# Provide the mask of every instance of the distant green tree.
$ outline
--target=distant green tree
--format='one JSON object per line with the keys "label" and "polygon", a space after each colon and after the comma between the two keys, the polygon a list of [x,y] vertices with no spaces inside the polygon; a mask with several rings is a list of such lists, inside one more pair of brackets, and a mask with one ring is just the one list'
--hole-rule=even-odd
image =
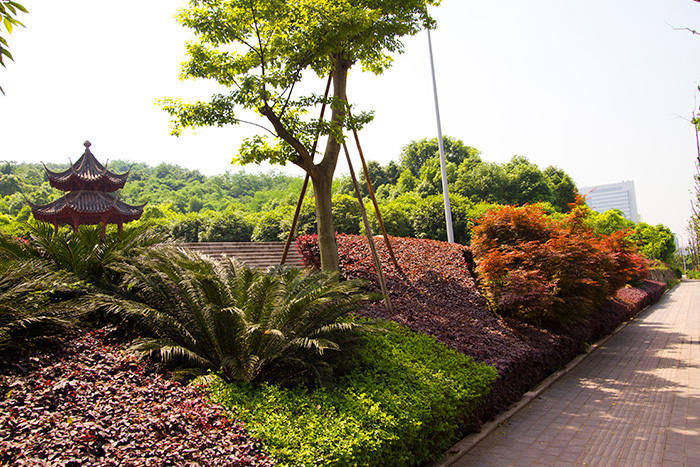
{"label": "distant green tree", "polygon": [[[366,163],[372,186],[375,193],[383,186],[388,184],[395,185],[399,177],[399,167],[393,160],[386,166],[381,166],[377,161],[369,161]],[[339,192],[354,195],[355,193],[354,186],[349,176],[343,177],[339,188]],[[364,198],[369,196],[369,190],[364,170],[360,170],[359,185],[361,194]]]}
{"label": "distant green tree", "polygon": [[21,186],[20,181],[15,175],[8,175],[0,174],[0,197],[9,196],[20,191]]}
{"label": "distant green tree", "polygon": [[400,193],[406,193],[412,191],[416,189],[418,184],[418,178],[412,174],[411,170],[407,168],[401,173],[397,181],[397,188]]}
{"label": "distant green tree", "polygon": [[492,203],[499,204],[506,204],[511,199],[509,194],[511,189],[508,176],[503,166],[499,164],[490,162],[484,162],[470,169],[468,166],[460,166],[455,184],[455,192],[474,200],[481,200]]}
{"label": "distant green tree", "polygon": [[648,258],[662,261],[667,263],[671,262],[676,249],[675,242],[675,238],[672,231],[667,227],[661,224],[654,226],[641,222],[636,224],[633,230],[632,239],[636,241],[641,252]]}
{"label": "distant green tree", "polygon": [[[423,196],[428,196],[438,194],[442,194],[443,188],[441,164],[439,156],[426,160],[420,171],[420,175],[418,185],[415,190]],[[446,171],[448,184],[454,184],[457,178],[458,170],[457,164],[449,160],[446,164]]]}
{"label": "distant green tree", "polygon": [[204,206],[204,202],[198,197],[194,197],[189,200],[187,208],[188,212],[199,212]]}
{"label": "distant green tree", "polygon": [[541,202],[549,203],[560,212],[568,212],[569,204],[575,202],[576,188],[570,177],[560,169],[553,167],[548,167],[545,171],[541,171],[536,164],[521,156],[514,156],[508,163],[504,164],[467,160],[458,167],[454,187],[454,191],[473,200],[479,200],[497,204],[514,205],[534,204]]}
{"label": "distant green tree", "polygon": [[[380,202],[379,205],[383,222],[388,235],[403,237],[415,237],[414,227],[412,221],[412,216],[417,206],[421,200],[420,196],[414,192],[406,192],[391,200]],[[376,216],[369,216],[370,226],[373,232],[380,232],[380,228]]]}
{"label": "distant green tree", "polygon": [[562,212],[568,212],[571,204],[575,203],[578,192],[575,184],[572,178],[561,169],[553,166],[549,166],[544,171],[544,175],[548,178],[551,188],[551,196],[550,203]]}
{"label": "distant green tree", "polygon": [[13,161],[3,161],[1,162],[0,163],[0,174],[4,175],[8,175],[12,174],[13,169],[13,165],[17,163]]}
{"label": "distant green tree", "polygon": [[532,163],[522,156],[514,156],[505,166],[505,170],[508,176],[510,182],[509,199],[507,204],[514,204],[518,205],[531,204],[539,202],[550,201],[552,194],[550,183],[547,178],[537,165]]}
{"label": "distant green tree", "polygon": [[389,184],[394,185],[397,183],[403,169],[397,164],[392,159],[387,165],[383,167],[385,184]]}
{"label": "distant green tree", "polygon": [[333,213],[336,229],[339,233],[352,234],[360,234],[361,213],[357,197],[344,194],[338,194],[333,197]]}
{"label": "distant green tree", "polygon": [[[414,233],[417,238],[423,238],[446,241],[447,235],[445,220],[444,199],[442,194],[425,197],[413,208],[411,217]],[[475,204],[465,197],[458,194],[450,194],[450,202],[451,206],[455,241],[463,245],[468,245],[472,235],[471,230],[477,218],[492,206],[485,203]]]}
{"label": "distant green tree", "polygon": [[633,221],[627,220],[621,210],[613,209],[600,213],[591,210],[591,211],[588,217],[588,222],[598,235],[609,235],[617,231],[629,229],[635,226]]}
{"label": "distant green tree", "polygon": [[[439,144],[437,138],[428,139],[424,139],[412,141],[402,149],[401,158],[401,166],[405,169],[409,169],[413,175],[417,177],[420,175],[421,169],[429,159],[439,156]],[[452,162],[458,166],[464,163],[476,165],[481,162],[479,151],[474,148],[465,145],[462,141],[448,136],[444,136],[443,140],[446,161]]]}

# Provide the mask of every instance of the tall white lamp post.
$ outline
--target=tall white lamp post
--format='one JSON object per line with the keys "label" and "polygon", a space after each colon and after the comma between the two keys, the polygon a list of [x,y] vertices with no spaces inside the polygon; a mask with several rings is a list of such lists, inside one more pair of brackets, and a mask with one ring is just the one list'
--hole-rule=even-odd
{"label": "tall white lamp post", "polygon": [[442,134],[440,117],[437,90],[432,49],[432,45],[430,33],[430,29],[427,28],[432,78],[433,86],[435,107],[437,124],[438,138],[440,156],[442,180],[444,200],[447,235],[448,242],[455,243],[454,236],[448,185],[446,169],[446,164],[443,137]]}

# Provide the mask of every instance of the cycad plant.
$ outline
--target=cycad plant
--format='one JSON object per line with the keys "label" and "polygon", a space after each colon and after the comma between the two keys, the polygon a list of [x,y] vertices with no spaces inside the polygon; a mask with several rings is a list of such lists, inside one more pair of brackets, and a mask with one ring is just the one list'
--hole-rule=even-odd
{"label": "cycad plant", "polygon": [[52,341],[73,326],[77,317],[75,311],[64,306],[63,297],[72,296],[83,286],[74,275],[61,271],[55,271],[50,264],[39,258],[34,257],[26,243],[0,233],[0,350],[5,351],[11,349],[18,351],[25,351],[31,349],[33,343]]}
{"label": "cycad plant", "polygon": [[110,280],[105,275],[110,265],[122,261],[124,257],[138,254],[145,248],[163,241],[163,237],[146,226],[127,228],[120,232],[113,230],[109,231],[105,239],[101,241],[101,225],[81,225],[76,233],[65,228],[57,230],[50,224],[42,222],[35,222],[28,225],[27,229],[30,234],[29,248],[33,249],[36,255],[50,262],[57,269],[68,271],[92,283],[103,283]]}
{"label": "cycad plant", "polygon": [[31,341],[52,340],[77,323],[82,317],[72,300],[84,294],[90,289],[111,290],[118,278],[111,266],[123,261],[125,257],[134,256],[149,246],[161,240],[145,228],[127,229],[122,232],[112,231],[104,241],[100,241],[101,230],[99,226],[81,226],[77,233],[64,228],[56,230],[52,225],[41,222],[27,223],[24,228],[29,234],[28,239],[15,238],[0,232],[0,348],[14,347],[18,350],[30,347]]}
{"label": "cycad plant", "polygon": [[155,354],[162,360],[217,371],[227,380],[290,382],[316,380],[325,384],[332,375],[332,358],[360,332],[368,330],[369,326],[344,317],[359,306],[362,301],[373,297],[363,292],[359,281],[338,282],[337,274],[319,273],[297,269],[254,270],[231,259],[216,260],[194,252],[162,244],[151,249],[136,261],[125,262],[118,269],[123,276],[124,296],[104,295],[90,297],[105,311],[136,320],[157,337],[137,339],[133,348],[139,351]]}

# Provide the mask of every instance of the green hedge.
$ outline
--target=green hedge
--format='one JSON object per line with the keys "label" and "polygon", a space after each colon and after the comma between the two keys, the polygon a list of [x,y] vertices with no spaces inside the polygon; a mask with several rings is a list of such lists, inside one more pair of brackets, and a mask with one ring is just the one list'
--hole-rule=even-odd
{"label": "green hedge", "polygon": [[289,389],[273,385],[226,385],[219,378],[209,385],[212,400],[226,407],[234,417],[244,422],[250,434],[259,438],[270,453],[286,466],[404,466],[419,465],[435,458],[460,438],[460,428],[476,407],[479,400],[489,392],[497,377],[494,367],[474,363],[469,357],[447,348],[430,337],[412,332],[394,323],[385,323],[388,333],[375,333],[367,335],[354,371],[338,378],[334,388]]}

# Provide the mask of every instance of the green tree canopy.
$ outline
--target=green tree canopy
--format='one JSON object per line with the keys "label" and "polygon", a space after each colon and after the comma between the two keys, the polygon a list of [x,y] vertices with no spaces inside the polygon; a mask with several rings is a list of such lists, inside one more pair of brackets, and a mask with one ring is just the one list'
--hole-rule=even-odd
{"label": "green tree canopy", "polygon": [[588,222],[598,235],[609,235],[616,231],[629,229],[634,226],[634,222],[625,218],[623,212],[617,209],[611,209],[602,213],[598,213],[591,210],[588,216]]}
{"label": "green tree canopy", "polygon": [[[304,169],[313,182],[322,268],[330,271],[338,268],[337,248],[331,208],[332,179],[346,128],[359,129],[371,119],[371,113],[350,114],[346,91],[348,71],[355,64],[376,74],[382,73],[391,63],[390,54],[403,52],[402,36],[415,34],[424,27],[433,27],[434,22],[427,12],[427,5],[439,5],[439,0],[190,0],[190,6],[178,15],[179,22],[195,31],[196,39],[187,45],[188,60],[183,64],[182,79],[197,78],[213,79],[227,89],[228,93],[214,95],[209,102],[185,103],[178,99],[166,98],[160,102],[173,119],[173,134],[179,134],[184,127],[221,126],[254,120],[266,133],[244,141],[235,160],[242,163],[267,161],[282,164],[290,162]],[[317,94],[297,95],[303,76],[310,72],[322,78],[331,75],[333,84],[329,99]],[[328,136],[321,160],[314,160],[314,140],[319,135]],[[320,104],[330,104],[330,117],[323,121],[315,119]]]}
{"label": "green tree canopy", "polygon": [[505,170],[508,175],[510,183],[509,197],[508,204],[512,204],[523,205],[529,203],[551,201],[552,191],[549,180],[536,164],[532,163],[524,157],[520,156],[514,156],[505,166]]}
{"label": "green tree canopy", "polygon": [[544,170],[544,174],[549,180],[551,187],[551,204],[562,212],[568,211],[570,204],[575,203],[577,191],[576,185],[572,178],[560,168],[553,166],[549,166]]}
{"label": "green tree canopy", "polygon": [[[411,142],[402,149],[401,158],[401,166],[405,169],[409,169],[414,176],[419,176],[422,168],[428,160],[439,156],[439,143],[437,138],[428,139],[425,138]],[[476,149],[465,145],[461,140],[448,136],[444,136],[443,140],[446,162],[452,162],[458,166],[464,163],[471,167],[481,163],[480,152]]]}
{"label": "green tree canopy", "polygon": [[674,233],[668,227],[661,224],[654,226],[647,224],[643,222],[639,222],[634,228],[632,238],[637,241],[640,250],[645,256],[649,258],[663,261],[669,263],[672,259],[673,254],[676,250]]}

